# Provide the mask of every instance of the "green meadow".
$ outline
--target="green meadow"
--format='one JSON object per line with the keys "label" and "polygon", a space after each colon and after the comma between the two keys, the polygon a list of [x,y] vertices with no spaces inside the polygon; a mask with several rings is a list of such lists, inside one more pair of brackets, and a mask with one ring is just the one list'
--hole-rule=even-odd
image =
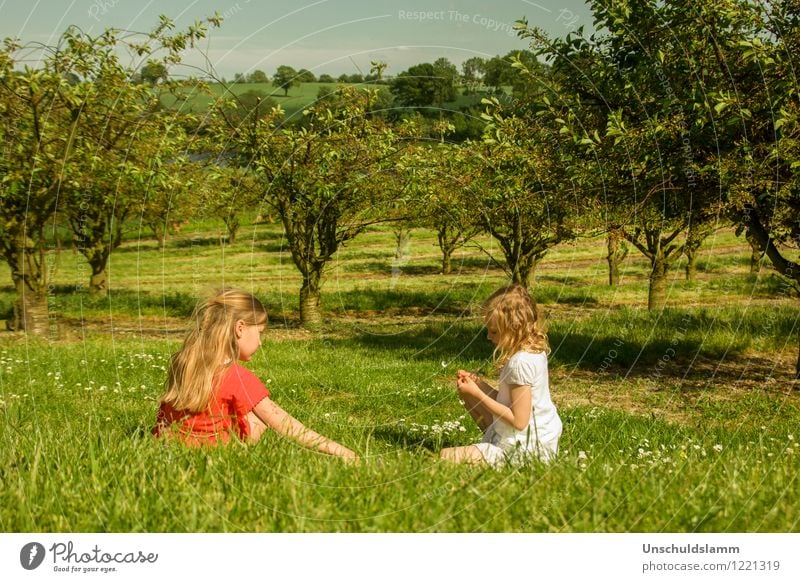
{"label": "green meadow", "polygon": [[[557,247],[540,263],[533,288],[549,329],[551,392],[565,426],[556,461],[500,470],[444,464],[436,458],[441,447],[475,443],[482,436],[458,403],[453,380],[457,368],[476,369],[497,378],[479,312],[482,299],[506,281],[492,240],[483,237],[454,256],[452,275],[441,275],[435,232],[413,229],[409,258],[395,259],[394,235],[387,227],[373,228],[342,248],[329,268],[323,290],[324,325],[311,332],[298,327],[299,280],[278,223],[252,224],[252,215],[234,244],[223,244],[221,222],[190,222],[163,247],[134,226],[109,263],[110,295],[96,298],[85,293],[89,274],[81,256],[67,245],[50,254],[52,333],[44,340],[2,330],[0,340],[0,529],[9,532],[799,532],[800,391],[793,375],[798,348],[799,298],[765,263],[758,274],[749,274],[750,247],[726,228],[706,241],[695,282],[685,282],[682,263],[671,274],[667,309],[659,315],[646,311],[648,262],[633,249],[623,264],[621,286],[608,287],[604,238],[584,239]],[[169,356],[178,348],[196,299],[222,284],[253,290],[267,304],[271,321],[261,349],[248,365],[268,386],[275,401],[309,426],[359,452],[363,461],[358,467],[307,451],[268,432],[260,443],[196,451],[150,437]],[[0,272],[0,320],[10,317],[14,295],[5,263]]]}
{"label": "green meadow", "polygon": [[[225,88],[220,83],[213,83],[209,85],[209,94],[192,88],[182,95],[184,102],[179,104],[175,96],[167,94],[161,97],[165,106],[178,108],[184,112],[205,112],[214,99],[229,98],[250,92],[257,92],[270,98],[284,110],[287,119],[294,119],[299,117],[303,110],[315,102],[321,89],[334,90],[338,87],[349,84],[331,83],[316,83],[303,83],[290,89],[285,96],[283,89],[277,88],[270,83],[231,83]],[[465,96],[460,89],[455,101],[443,104],[444,108],[456,111],[463,107],[474,106],[480,106],[481,99],[487,92],[489,88],[482,88],[480,93]],[[387,85],[376,85],[379,90],[388,93],[389,89]],[[365,84],[365,87],[373,85]]]}

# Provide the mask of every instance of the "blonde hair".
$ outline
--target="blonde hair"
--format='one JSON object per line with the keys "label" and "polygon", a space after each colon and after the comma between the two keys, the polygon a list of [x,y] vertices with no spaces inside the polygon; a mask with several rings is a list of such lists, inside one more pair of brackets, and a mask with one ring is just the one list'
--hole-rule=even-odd
{"label": "blonde hair", "polygon": [[184,410],[194,413],[200,412],[208,406],[214,390],[224,371],[238,358],[239,350],[235,330],[236,321],[242,320],[249,325],[266,325],[267,313],[261,302],[251,294],[237,289],[220,289],[211,298],[197,305],[193,313],[194,325],[187,335],[181,348],[171,358],[165,392],[160,403],[165,403],[177,410]]}
{"label": "blonde hair", "polygon": [[516,284],[501,288],[494,293],[483,303],[485,326],[495,328],[496,347],[494,354],[496,364],[501,367],[516,353],[520,351],[551,353],[547,336],[538,323],[538,306],[525,287]]}

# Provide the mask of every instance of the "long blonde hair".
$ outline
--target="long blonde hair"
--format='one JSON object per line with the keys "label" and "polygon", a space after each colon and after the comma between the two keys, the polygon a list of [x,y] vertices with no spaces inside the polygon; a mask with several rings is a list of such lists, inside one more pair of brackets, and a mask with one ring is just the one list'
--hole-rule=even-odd
{"label": "long blonde hair", "polygon": [[526,288],[516,283],[497,290],[484,302],[484,321],[487,327],[495,328],[496,347],[494,354],[496,364],[501,368],[516,352],[525,351],[537,353],[542,352],[549,354],[550,350],[547,335],[538,322],[539,317],[537,304]]}
{"label": "long blonde hair", "polygon": [[220,289],[211,298],[197,305],[193,313],[194,325],[188,333],[181,348],[171,358],[165,392],[160,403],[165,403],[177,410],[184,410],[194,413],[200,412],[207,407],[222,373],[238,358],[239,350],[235,330],[236,321],[242,320],[249,325],[266,325],[267,313],[261,302],[251,294],[237,289]]}

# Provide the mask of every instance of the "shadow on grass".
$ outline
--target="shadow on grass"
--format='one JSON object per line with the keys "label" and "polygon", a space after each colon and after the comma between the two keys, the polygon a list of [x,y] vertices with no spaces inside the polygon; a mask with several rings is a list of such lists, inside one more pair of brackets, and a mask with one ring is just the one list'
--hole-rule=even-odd
{"label": "shadow on grass", "polygon": [[491,357],[492,348],[481,326],[451,325],[436,323],[390,335],[364,333],[357,335],[352,339],[340,340],[348,343],[354,342],[368,348],[389,351],[411,352],[411,358],[417,360],[449,363],[453,361],[469,360],[488,361]]}
{"label": "shadow on grass", "polygon": [[189,293],[179,292],[174,292],[162,294],[154,294],[125,289],[113,289],[107,294],[90,294],[84,289],[78,292],[74,286],[61,285],[50,288],[58,311],[73,311],[77,312],[96,311],[100,313],[106,313],[111,312],[137,316],[145,312],[154,312],[170,316],[181,317],[190,317],[198,298]]}
{"label": "shadow on grass", "polygon": [[439,451],[443,448],[455,446],[460,444],[445,437],[434,440],[421,434],[414,434],[405,429],[388,426],[384,426],[375,429],[371,435],[376,439],[389,443],[398,448],[424,450],[438,455]]}
{"label": "shadow on grass", "polygon": [[207,237],[199,238],[201,237],[180,239],[172,241],[168,245],[181,249],[190,248],[213,247],[218,247],[224,244],[227,244],[227,236],[220,237]]}
{"label": "shadow on grass", "polygon": [[360,289],[342,292],[329,291],[324,298],[325,308],[337,313],[356,312],[391,312],[396,313],[405,310],[416,313],[439,314],[461,314],[467,312],[473,299],[463,288],[454,287],[443,291],[414,291],[408,290],[396,291],[389,289]]}

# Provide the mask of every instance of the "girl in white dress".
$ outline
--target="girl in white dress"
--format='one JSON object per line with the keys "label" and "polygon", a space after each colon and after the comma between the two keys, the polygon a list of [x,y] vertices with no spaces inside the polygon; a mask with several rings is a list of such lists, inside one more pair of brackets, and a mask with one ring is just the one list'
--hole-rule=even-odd
{"label": "girl in white dress", "polygon": [[493,387],[475,374],[462,370],[457,371],[457,388],[461,401],[484,433],[481,443],[459,447],[446,448],[441,451],[441,458],[455,462],[484,463],[497,467],[508,463],[517,464],[536,457],[546,462],[556,456],[562,424],[550,395],[547,362],[547,355],[550,350],[545,332],[539,327],[536,303],[525,288],[518,284],[498,289],[484,304],[484,318],[489,340],[495,344],[495,360],[500,370],[498,388]]}

